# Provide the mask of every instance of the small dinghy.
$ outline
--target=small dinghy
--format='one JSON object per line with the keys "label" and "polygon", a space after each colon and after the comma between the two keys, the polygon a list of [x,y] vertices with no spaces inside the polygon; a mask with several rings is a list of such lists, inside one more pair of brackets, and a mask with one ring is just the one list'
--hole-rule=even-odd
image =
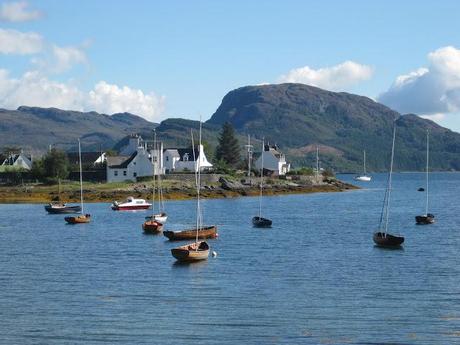
{"label": "small dinghy", "polygon": [[173,257],[177,260],[181,262],[188,262],[199,261],[208,259],[209,253],[209,245],[204,241],[198,242],[189,244],[175,248],[171,249],[171,253]]}
{"label": "small dinghy", "polygon": [[90,223],[91,218],[90,214],[84,214],[86,215],[70,216],[64,218],[67,223],[72,224]]}
{"label": "small dinghy", "polygon": [[142,228],[145,233],[154,234],[160,234],[163,230],[163,224],[157,221],[153,220],[147,220],[142,224]]}
{"label": "small dinghy", "polygon": [[272,226],[272,221],[262,217],[256,216],[252,218],[252,223],[254,227],[263,228],[267,228]]}
{"label": "small dinghy", "polygon": [[160,212],[162,213],[152,215],[150,216],[146,216],[145,219],[148,220],[152,220],[152,219],[159,222],[163,224],[165,223],[168,217],[166,213],[164,212]]}

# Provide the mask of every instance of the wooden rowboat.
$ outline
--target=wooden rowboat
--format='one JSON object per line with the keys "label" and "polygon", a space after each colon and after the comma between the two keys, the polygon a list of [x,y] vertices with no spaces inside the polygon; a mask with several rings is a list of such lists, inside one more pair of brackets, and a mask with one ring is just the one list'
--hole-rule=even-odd
{"label": "wooden rowboat", "polygon": [[392,235],[384,232],[377,232],[373,234],[373,239],[376,245],[382,247],[397,248],[401,246],[401,245],[404,241],[404,237]]}
{"label": "wooden rowboat", "polygon": [[215,238],[218,236],[217,231],[217,226],[207,226],[200,228],[197,232],[197,229],[192,229],[180,231],[164,231],[163,234],[166,237],[171,241],[182,240],[191,240],[196,239],[198,231],[198,239]]}
{"label": "wooden rowboat", "polygon": [[209,253],[209,245],[204,241],[201,242],[193,243],[171,249],[171,252],[174,258],[181,262],[190,262],[204,260],[208,259]]}
{"label": "wooden rowboat", "polygon": [[86,215],[72,216],[65,217],[65,221],[70,224],[76,224],[89,223],[91,219],[91,218],[90,214],[84,214]]}
{"label": "wooden rowboat", "polygon": [[142,228],[145,233],[156,234],[158,234],[162,232],[163,230],[163,224],[157,221],[153,220],[147,220],[147,221],[143,223]]}

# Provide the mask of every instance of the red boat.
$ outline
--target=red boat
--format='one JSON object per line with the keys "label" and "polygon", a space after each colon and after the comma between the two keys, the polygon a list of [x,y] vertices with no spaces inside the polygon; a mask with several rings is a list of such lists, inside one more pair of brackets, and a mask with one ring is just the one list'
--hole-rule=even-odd
{"label": "red boat", "polygon": [[114,210],[143,210],[148,209],[153,205],[143,200],[145,199],[136,199],[132,197],[128,197],[125,202],[120,202],[114,201],[111,207],[113,211]]}

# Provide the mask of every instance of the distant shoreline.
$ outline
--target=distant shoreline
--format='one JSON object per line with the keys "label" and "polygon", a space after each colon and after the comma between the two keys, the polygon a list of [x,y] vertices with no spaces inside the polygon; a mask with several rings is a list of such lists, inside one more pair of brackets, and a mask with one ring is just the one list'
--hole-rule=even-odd
{"label": "distant shoreline", "polygon": [[[152,191],[150,183],[137,183],[127,184],[123,186],[106,184],[92,184],[84,185],[84,200],[88,203],[121,201],[131,196],[148,200],[152,199]],[[264,188],[264,196],[292,194],[304,194],[326,192],[340,192],[348,190],[359,189],[357,186],[334,179],[325,181],[319,184],[287,182],[283,180],[274,179],[268,181]],[[0,204],[27,203],[47,203],[60,199],[56,186],[32,185],[24,186],[0,186]],[[230,198],[259,195],[259,189],[257,184],[249,186],[234,181],[234,185],[220,184],[202,186],[201,197],[211,199]],[[194,199],[196,195],[195,189],[189,184],[185,184],[180,181],[168,181],[169,183],[163,189],[164,200],[181,200]],[[63,185],[60,200],[70,203],[80,203],[79,187],[74,183]]]}

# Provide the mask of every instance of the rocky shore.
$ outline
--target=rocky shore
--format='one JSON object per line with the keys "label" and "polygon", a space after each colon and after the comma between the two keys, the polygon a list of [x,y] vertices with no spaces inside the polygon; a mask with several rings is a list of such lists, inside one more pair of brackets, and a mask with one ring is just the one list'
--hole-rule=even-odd
{"label": "rocky shore", "polygon": [[[75,182],[62,184],[60,196],[57,190],[57,186],[53,186],[36,184],[19,186],[0,186],[0,203],[46,203],[60,199],[67,202],[80,202],[79,187]],[[338,192],[359,188],[350,184],[332,178],[316,183],[312,177],[293,178],[290,179],[267,178],[264,182],[264,195],[298,194],[303,193],[328,192]],[[130,195],[136,198],[151,199],[152,187],[151,182],[139,182],[137,183],[108,184],[84,183],[84,197],[86,202],[111,202],[115,200],[123,200]],[[215,181],[204,184],[201,189],[201,195],[205,198],[222,198],[259,195],[259,181],[255,178],[250,179],[244,178],[240,179],[229,176],[214,176]],[[163,180],[163,199],[170,200],[191,199],[195,197],[196,193],[192,180],[174,180]]]}

